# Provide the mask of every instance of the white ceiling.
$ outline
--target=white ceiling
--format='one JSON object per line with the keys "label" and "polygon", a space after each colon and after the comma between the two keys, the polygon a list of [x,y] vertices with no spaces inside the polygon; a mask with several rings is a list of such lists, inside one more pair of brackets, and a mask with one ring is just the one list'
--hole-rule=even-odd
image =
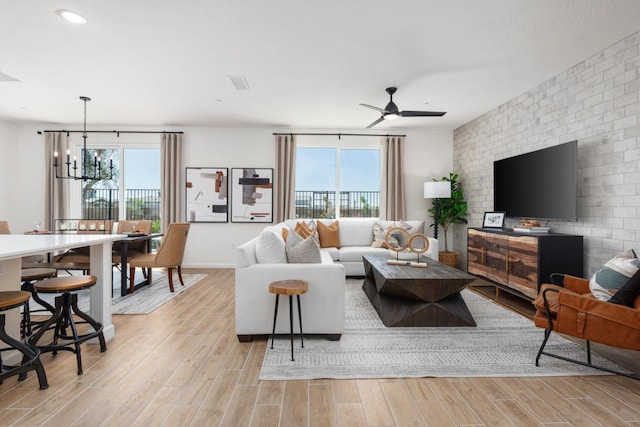
{"label": "white ceiling", "polygon": [[[634,0],[270,0],[0,0],[0,71],[21,80],[17,82],[0,81],[0,117],[11,120],[62,123],[82,123],[82,95],[94,99],[88,105],[88,124],[112,124],[142,126],[261,126],[295,128],[361,129],[378,118],[378,112],[357,105],[363,103],[384,107],[389,100],[384,88],[398,86],[394,100],[400,109],[448,111],[446,117],[408,118],[384,122],[375,128],[410,128],[453,129],[496,107],[640,29],[640,1]],[[86,25],[71,25],[53,13],[58,9],[72,9],[89,19]],[[236,91],[228,76],[245,76],[251,90]]]}

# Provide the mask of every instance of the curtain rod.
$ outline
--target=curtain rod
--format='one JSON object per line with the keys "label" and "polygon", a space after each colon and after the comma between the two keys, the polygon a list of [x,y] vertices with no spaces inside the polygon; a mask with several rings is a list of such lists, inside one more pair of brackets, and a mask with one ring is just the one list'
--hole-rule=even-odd
{"label": "curtain rod", "polygon": [[338,136],[339,140],[343,136],[367,136],[390,137],[406,137],[406,135],[381,134],[375,134],[353,133],[292,133],[273,133],[274,136],[290,135],[303,136]]}
{"label": "curtain rod", "polygon": [[[121,133],[148,134],[160,134],[171,133],[184,134],[184,131],[174,131],[176,132],[168,131],[120,131],[114,130],[110,131],[96,130],[87,130],[86,133],[115,133],[119,137]],[[82,133],[85,131],[79,130],[66,130],[51,130],[37,131],[37,134],[47,133],[54,132],[64,132],[68,134],[71,133]]]}

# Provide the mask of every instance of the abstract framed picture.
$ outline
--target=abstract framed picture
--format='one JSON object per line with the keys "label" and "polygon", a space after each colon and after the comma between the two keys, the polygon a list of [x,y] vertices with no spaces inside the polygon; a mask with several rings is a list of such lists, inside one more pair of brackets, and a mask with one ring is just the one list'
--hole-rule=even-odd
{"label": "abstract framed picture", "polygon": [[505,212],[485,212],[483,222],[482,228],[495,228],[502,229],[504,225],[505,216]]}
{"label": "abstract framed picture", "polygon": [[186,222],[228,222],[228,168],[204,167],[186,167]]}
{"label": "abstract framed picture", "polygon": [[273,168],[231,168],[231,222],[248,222],[269,223],[273,222]]}

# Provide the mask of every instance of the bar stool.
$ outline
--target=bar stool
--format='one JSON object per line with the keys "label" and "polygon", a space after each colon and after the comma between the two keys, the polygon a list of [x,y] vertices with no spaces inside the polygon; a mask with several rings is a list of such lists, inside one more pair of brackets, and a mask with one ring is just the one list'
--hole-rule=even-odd
{"label": "bar stool", "polygon": [[281,295],[285,295],[289,296],[289,308],[290,328],[291,350],[292,361],[294,361],[293,334],[293,309],[292,307],[294,294],[297,297],[298,313],[300,329],[301,348],[304,348],[302,321],[300,301],[300,295],[306,293],[308,290],[308,282],[301,280],[284,280],[274,282],[269,285],[269,292],[276,295],[273,326],[271,348],[273,349],[278,308],[279,296]]}
{"label": "bar stool", "polygon": [[[33,288],[33,284],[37,281],[57,276],[57,270],[54,268],[23,268],[21,271],[21,290],[24,291],[30,292],[33,299],[45,309],[41,309],[33,310],[34,313],[46,311],[52,314],[55,308],[41,299],[39,297]],[[33,323],[43,323],[41,322],[32,322],[30,315],[31,311],[29,301],[27,301],[23,313],[21,324],[21,337],[24,338],[32,334],[32,327]]]}
{"label": "bar stool", "polygon": [[[40,354],[39,350],[28,346],[8,335],[5,329],[5,320],[6,316],[3,312],[17,307],[24,306],[31,296],[30,292],[22,291],[5,291],[0,293],[0,340],[10,347],[0,349],[0,384],[8,377],[14,375],[18,375],[18,380],[25,380],[28,370],[36,370],[40,389],[46,389],[48,386],[45,370],[39,358]],[[15,366],[4,365],[1,357],[2,351],[16,350],[22,353],[22,360],[20,364]],[[25,306],[27,314],[29,313]]]}
{"label": "bar stool", "polygon": [[[78,291],[92,287],[96,284],[96,277],[88,275],[72,276],[58,277],[34,283],[34,288],[37,293],[58,293],[63,295],[55,296],[55,308],[52,316],[42,324],[40,328],[35,334],[28,337],[26,341],[29,345],[37,347],[43,352],[52,352],[55,356],[59,350],[71,351],[76,354],[77,361],[78,375],[83,375],[80,344],[93,338],[99,338],[101,352],[106,352],[106,345],[103,333],[103,325],[79,309],[77,303]],[[53,340],[47,344],[40,344],[39,341],[48,329],[54,329]],[[78,334],[77,324],[88,324],[94,329],[84,334]],[[84,320],[77,323],[74,319],[74,314]],[[71,330],[71,336],[66,331],[68,326]]]}

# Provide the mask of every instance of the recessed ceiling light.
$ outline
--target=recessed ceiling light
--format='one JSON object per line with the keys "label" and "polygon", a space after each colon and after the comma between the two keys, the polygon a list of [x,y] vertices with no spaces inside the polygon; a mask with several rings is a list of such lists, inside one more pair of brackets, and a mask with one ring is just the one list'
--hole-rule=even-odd
{"label": "recessed ceiling light", "polygon": [[87,19],[81,15],[75,12],[68,10],[64,9],[60,9],[55,12],[56,14],[64,19],[69,22],[77,24],[83,24],[87,22]]}

